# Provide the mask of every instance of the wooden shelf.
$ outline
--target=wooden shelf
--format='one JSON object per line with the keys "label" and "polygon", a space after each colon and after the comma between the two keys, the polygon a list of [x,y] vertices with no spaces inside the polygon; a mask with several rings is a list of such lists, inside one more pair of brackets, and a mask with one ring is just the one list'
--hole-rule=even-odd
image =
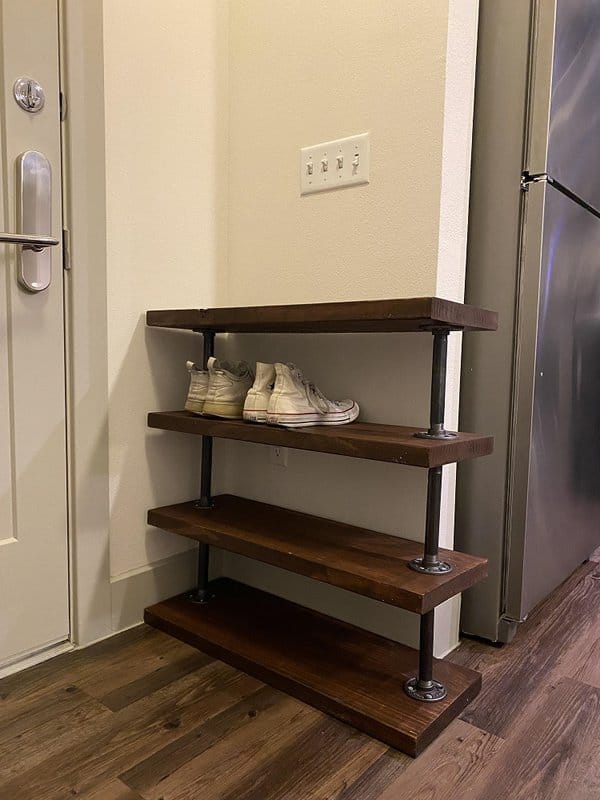
{"label": "wooden shelf", "polygon": [[[420,614],[420,652],[254,588],[221,577],[209,587],[214,596],[206,603],[194,603],[182,595],[152,606],[145,611],[146,622],[414,756],[424,749],[479,692],[481,681],[479,673],[433,658],[434,607],[487,576],[486,560],[454,551],[439,551],[440,558],[453,564],[450,574],[424,574],[411,571],[407,562],[423,555],[423,544],[230,495],[216,496],[213,507],[199,510],[192,502],[149,510],[149,524],[199,541],[198,583],[193,596],[206,599],[208,556],[212,545]],[[430,428],[440,428],[444,418],[447,332],[454,331],[494,331],[499,323],[495,312],[433,297],[279,306],[147,311],[147,325],[204,333],[204,364],[213,355],[216,333],[350,333],[433,332]],[[358,422],[342,426],[318,426],[296,429],[203,417],[184,411],[150,412],[147,425],[153,428],[208,437],[202,446],[202,496],[210,497],[213,437],[435,469],[444,465],[491,454],[494,437],[466,432],[441,440],[417,438],[418,428]],[[441,495],[441,470],[429,474],[427,507],[428,563],[436,561]],[[409,694],[403,687],[410,677]]]}
{"label": "wooden shelf", "polygon": [[487,560],[454,551],[440,550],[440,558],[453,564],[452,573],[432,576],[415,572],[408,567],[408,561],[423,554],[421,543],[230,495],[221,495],[214,498],[214,507],[207,510],[199,509],[191,502],[154,509],[148,512],[148,524],[181,535],[331,584],[419,614],[423,614],[487,576]]}
{"label": "wooden shelf", "polygon": [[393,332],[428,331],[435,328],[478,331],[497,329],[497,313],[495,312],[434,297],[395,299],[256,307],[166,310],[147,311],[147,322],[149,326],[219,332],[315,333],[320,332]]}
{"label": "wooden shelf", "polygon": [[148,415],[148,425],[152,428],[299,449],[428,468],[487,455],[493,451],[493,437],[478,434],[460,433],[455,439],[439,440],[418,439],[414,436],[418,428],[367,423],[353,423],[342,426],[316,426],[311,428],[293,429],[244,422],[202,417],[186,411],[153,412]]}
{"label": "wooden shelf", "polygon": [[437,703],[422,703],[407,696],[403,690],[403,682],[417,672],[418,651],[274,596],[228,579],[220,579],[212,584],[215,597],[205,605],[194,605],[181,596],[165,601],[146,609],[145,622],[324,711],[413,756],[422,751],[441,731],[479,692],[481,681],[479,673],[444,661],[434,660],[434,676],[446,685],[449,696]]}

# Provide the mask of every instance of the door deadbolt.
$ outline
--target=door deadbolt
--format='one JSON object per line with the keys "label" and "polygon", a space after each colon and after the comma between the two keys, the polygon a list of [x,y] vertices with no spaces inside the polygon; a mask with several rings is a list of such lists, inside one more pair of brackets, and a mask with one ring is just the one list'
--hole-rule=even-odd
{"label": "door deadbolt", "polygon": [[39,83],[32,79],[27,77],[22,77],[17,79],[13,87],[13,94],[16,101],[21,108],[30,113],[35,113],[41,111],[45,103],[45,94],[43,89]]}

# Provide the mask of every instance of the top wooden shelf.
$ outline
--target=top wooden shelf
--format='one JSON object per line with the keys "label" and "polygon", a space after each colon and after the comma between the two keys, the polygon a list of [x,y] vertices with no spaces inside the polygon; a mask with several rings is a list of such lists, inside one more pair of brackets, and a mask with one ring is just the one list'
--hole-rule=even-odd
{"label": "top wooden shelf", "polygon": [[311,304],[202,309],[152,310],[147,312],[148,326],[193,330],[198,332],[295,333],[393,332],[430,331],[436,329],[478,331],[498,329],[497,312],[434,297],[376,300]]}

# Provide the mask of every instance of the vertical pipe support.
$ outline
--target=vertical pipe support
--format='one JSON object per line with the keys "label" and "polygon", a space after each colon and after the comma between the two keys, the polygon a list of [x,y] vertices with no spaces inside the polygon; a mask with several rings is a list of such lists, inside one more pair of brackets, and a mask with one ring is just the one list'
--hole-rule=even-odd
{"label": "vertical pipe support", "polygon": [[439,538],[442,484],[442,466],[433,468],[428,471],[428,480],[425,530],[424,553],[422,557],[415,558],[408,562],[408,566],[415,571],[433,575],[446,574],[452,571],[452,565],[446,561],[439,561]]}
{"label": "vertical pipe support", "polygon": [[447,688],[433,677],[434,609],[421,616],[420,631],[419,660],[418,675],[406,681],[404,685],[405,692],[411,697],[422,702],[437,702],[447,697]]}
{"label": "vertical pipe support", "polygon": [[[439,538],[442,480],[442,466],[429,469],[428,474],[427,501],[424,551],[423,558],[417,558],[409,562],[409,567],[418,572],[434,575],[444,574],[453,570],[450,563],[439,560]],[[436,329],[431,332],[434,334],[432,364],[430,409],[430,422],[428,430],[416,434],[416,437],[433,440],[442,440],[454,438],[457,434],[447,431],[444,426],[445,407],[448,329]],[[421,616],[418,675],[407,680],[404,686],[405,691],[410,697],[423,702],[438,702],[447,696],[446,686],[433,678],[433,656],[435,611],[433,609]]]}
{"label": "vertical pipe support", "polygon": [[[212,468],[213,436],[202,436],[201,466],[201,496],[195,504],[195,508],[207,510],[213,506],[211,486],[212,476]],[[196,587],[190,594],[188,598],[191,602],[203,604],[209,601],[212,595],[208,589],[209,557],[209,545],[201,542],[198,549],[197,583]],[[215,333],[211,331],[203,331],[203,369],[207,369],[208,361],[214,354]]]}
{"label": "vertical pipe support", "polygon": [[447,345],[449,330],[445,328],[433,329],[433,347],[430,404],[430,424],[427,431],[420,431],[414,435],[418,438],[440,440],[456,438],[457,434],[446,430],[444,426],[446,383],[447,357]]}
{"label": "vertical pipe support", "polygon": [[[442,466],[429,469],[428,476],[427,501],[424,555],[409,562],[409,567],[415,571],[434,575],[449,573],[452,569],[451,564],[438,558],[442,477]],[[436,440],[453,438],[457,435],[444,429],[446,382],[447,352],[447,342],[449,331],[445,329],[435,329],[433,333],[433,348],[430,407],[430,425],[428,431],[417,433],[416,437]]]}

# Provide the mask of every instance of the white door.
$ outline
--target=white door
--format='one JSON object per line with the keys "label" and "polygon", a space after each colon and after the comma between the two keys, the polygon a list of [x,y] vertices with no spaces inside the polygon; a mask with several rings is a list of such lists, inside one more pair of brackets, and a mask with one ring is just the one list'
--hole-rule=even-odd
{"label": "white door", "polygon": [[[69,639],[69,604],[66,475],[65,381],[62,255],[61,246],[48,247],[39,252],[13,244],[0,243],[0,667]],[[60,239],[62,231],[58,35],[58,0],[0,0],[0,153],[0,231],[30,234],[51,234]],[[21,108],[13,95],[15,82],[21,78],[32,79],[40,85],[46,98],[42,109],[34,112]],[[20,86],[24,104],[30,108],[40,102],[34,84],[25,80]],[[24,212],[20,212],[18,172],[21,155],[31,150],[39,154],[25,157],[23,188],[25,199]],[[51,213],[45,217],[48,170],[44,156],[51,168]]]}

